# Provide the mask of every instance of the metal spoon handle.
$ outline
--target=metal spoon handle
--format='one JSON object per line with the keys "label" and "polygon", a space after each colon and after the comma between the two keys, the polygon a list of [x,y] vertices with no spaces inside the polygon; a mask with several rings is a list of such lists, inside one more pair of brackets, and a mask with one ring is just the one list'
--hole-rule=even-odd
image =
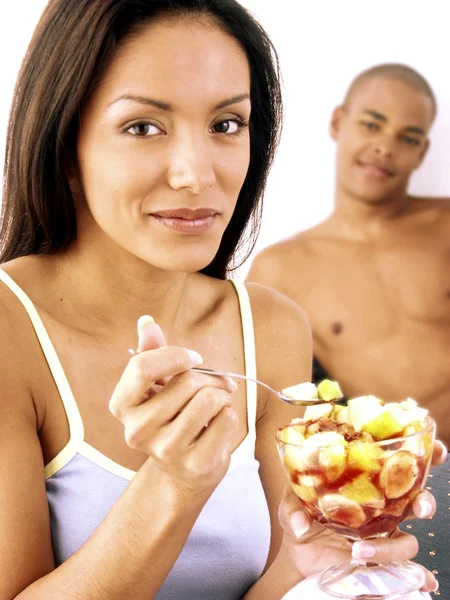
{"label": "metal spoon handle", "polygon": [[281,398],[280,394],[268,385],[263,382],[249,377],[244,375],[230,372],[213,370],[194,367],[189,370],[194,371],[200,373],[218,376],[222,376],[229,377],[235,379],[246,380],[251,381],[266,388],[267,389]]}
{"label": "metal spoon handle", "polygon": [[290,398],[275,390],[265,383],[259,380],[245,376],[245,375],[230,372],[194,367],[189,370],[205,374],[219,376],[224,376],[236,379],[251,381],[267,389],[283,401],[289,404],[299,406],[307,406],[324,403],[324,401],[319,399],[310,399],[306,400]]}

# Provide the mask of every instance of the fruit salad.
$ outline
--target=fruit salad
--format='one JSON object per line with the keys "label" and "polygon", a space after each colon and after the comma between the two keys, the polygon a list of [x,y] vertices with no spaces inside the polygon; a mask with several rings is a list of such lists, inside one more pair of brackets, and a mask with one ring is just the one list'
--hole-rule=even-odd
{"label": "fruit salad", "polygon": [[330,402],[308,407],[302,419],[295,419],[287,426],[280,429],[277,434],[278,449],[293,489],[311,516],[320,522],[354,540],[388,535],[407,515],[412,501],[424,486],[430,465],[433,447],[435,426],[427,411],[410,398],[398,403],[385,403],[372,395],[350,399],[345,407]]}

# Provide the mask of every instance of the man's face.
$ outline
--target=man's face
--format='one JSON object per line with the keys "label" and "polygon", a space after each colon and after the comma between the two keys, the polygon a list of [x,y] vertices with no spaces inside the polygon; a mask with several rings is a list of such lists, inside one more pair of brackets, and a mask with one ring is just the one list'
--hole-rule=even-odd
{"label": "man's face", "polygon": [[428,147],[427,135],[433,120],[433,107],[430,98],[401,81],[389,78],[375,77],[360,84],[354,91],[345,106],[337,108],[334,112],[331,124],[331,134],[337,145],[337,185],[348,194],[365,202],[377,202],[388,200],[405,191],[412,173],[421,163]]}

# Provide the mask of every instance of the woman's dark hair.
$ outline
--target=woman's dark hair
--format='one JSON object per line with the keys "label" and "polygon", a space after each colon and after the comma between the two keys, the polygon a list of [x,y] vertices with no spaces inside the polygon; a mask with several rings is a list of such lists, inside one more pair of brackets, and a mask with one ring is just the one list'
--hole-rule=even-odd
{"label": "woman's dark hair", "polygon": [[[1,244],[0,263],[25,255],[54,253],[67,247],[76,237],[76,218],[74,204],[67,177],[67,165],[76,155],[76,141],[80,111],[95,88],[112,58],[118,42],[157,16],[163,15],[184,16],[188,15],[213,17],[220,27],[240,43],[249,59],[251,78],[250,165],[233,215],[214,260],[202,272],[217,278],[223,278],[246,259],[253,248],[259,231],[264,190],[280,134],[282,115],[282,103],[277,55],[267,35],[255,19],[235,0],[51,0],[43,14],[32,39],[20,71],[12,105],[7,136],[0,235]],[[235,260],[247,248],[239,264]]]}

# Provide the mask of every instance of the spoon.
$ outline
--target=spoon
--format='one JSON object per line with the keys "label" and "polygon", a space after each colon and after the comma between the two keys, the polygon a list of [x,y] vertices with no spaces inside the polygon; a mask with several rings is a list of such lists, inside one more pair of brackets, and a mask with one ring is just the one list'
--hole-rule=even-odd
{"label": "spoon", "polygon": [[[259,380],[240,374],[230,372],[213,370],[195,367],[190,369],[191,371],[216,376],[223,376],[235,379],[246,380],[251,381],[259,385],[264,387],[270,391],[283,401],[292,405],[301,406],[307,406],[319,404],[325,404],[329,401],[322,400],[324,399],[312,398],[306,399],[294,398],[285,394],[285,390],[281,392],[275,390],[268,385]],[[285,389],[293,389],[301,386],[308,386],[310,391],[317,388],[313,383],[306,382],[297,386],[293,386]]]}
{"label": "spoon", "polygon": [[[264,387],[277,396],[281,400],[289,404],[299,406],[310,406],[320,404],[325,404],[330,401],[312,397],[308,398],[303,397],[302,399],[293,397],[284,393],[288,389],[292,390],[292,389],[304,386],[308,389],[309,394],[304,395],[311,395],[313,390],[317,396],[317,388],[313,383],[307,382],[287,388],[281,392],[276,391],[268,385],[261,381],[244,375],[230,372],[214,370],[194,367],[189,370],[196,372],[214,376],[229,377],[235,379],[251,381],[259,385]],[[133,355],[138,354],[140,350],[136,350],[129,349],[128,352]]]}

